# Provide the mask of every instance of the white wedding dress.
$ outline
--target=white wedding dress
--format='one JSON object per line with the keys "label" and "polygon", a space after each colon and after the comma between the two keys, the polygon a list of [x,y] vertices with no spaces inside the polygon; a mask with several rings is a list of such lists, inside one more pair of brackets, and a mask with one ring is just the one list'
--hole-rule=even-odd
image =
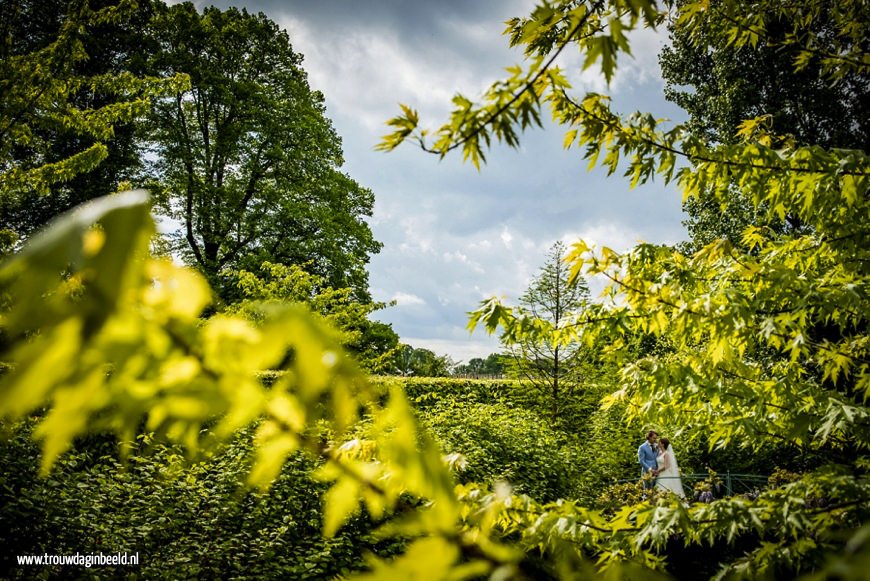
{"label": "white wedding dress", "polygon": [[679,470],[675,455],[673,451],[673,446],[669,446],[667,450],[657,456],[657,461],[659,472],[656,478],[656,488],[667,490],[672,492],[681,498],[685,498],[685,493],[683,488]]}

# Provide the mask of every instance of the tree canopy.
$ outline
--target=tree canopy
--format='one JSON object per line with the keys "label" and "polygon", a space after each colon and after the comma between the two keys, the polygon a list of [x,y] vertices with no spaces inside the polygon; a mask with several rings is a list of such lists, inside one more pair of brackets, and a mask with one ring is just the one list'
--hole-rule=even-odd
{"label": "tree canopy", "polygon": [[505,371],[505,361],[509,356],[497,353],[491,353],[485,358],[481,358],[477,357],[469,359],[468,363],[461,363],[456,365],[453,370],[454,375],[484,376],[501,377]]}
{"label": "tree canopy", "polygon": [[164,211],[184,225],[176,247],[215,282],[223,270],[256,269],[263,261],[303,265],[334,288],[351,287],[357,299],[369,300],[366,266],[369,256],[382,246],[374,240],[365,218],[372,214],[373,194],[339,170],[343,162],[340,139],[324,113],[323,96],[309,87],[299,54],[293,52],[288,35],[264,15],[231,8],[224,11],[211,7],[199,13],[191,2],[161,8],[150,27],[157,49],[151,64],[156,75],[187,74],[192,86],[156,102],[151,143]]}
{"label": "tree canopy", "polygon": [[141,62],[142,30],[149,17],[151,4],[120,0],[99,2],[56,0],[39,1],[17,0],[0,4],[0,183],[0,226],[25,238],[56,215],[84,201],[116,191],[122,181],[131,178],[139,164],[139,155],[133,135],[135,122],[144,116],[153,97],[182,89],[186,84],[186,76],[147,77]]}
{"label": "tree canopy", "polygon": [[400,375],[405,376],[432,377],[445,377],[449,375],[454,364],[448,355],[439,355],[428,349],[415,347],[402,343],[395,352],[393,360],[393,370]]}
{"label": "tree canopy", "polygon": [[292,50],[287,33],[262,14],[252,15],[243,10],[208,8],[201,15],[191,3],[168,6],[158,1],[17,0],[2,3],[0,78],[0,227],[10,231],[11,240],[29,235],[53,217],[87,200],[118,191],[120,186],[147,185],[156,198],[160,209],[183,225],[173,249],[203,270],[230,302],[237,298],[219,274],[241,268],[255,269],[264,261],[307,265],[311,273],[324,278],[332,288],[352,288],[356,299],[370,301],[366,268],[369,256],[381,249],[365,220],[372,214],[373,194],[342,172],[341,140],[324,114],[323,95],[309,88],[300,56]]}

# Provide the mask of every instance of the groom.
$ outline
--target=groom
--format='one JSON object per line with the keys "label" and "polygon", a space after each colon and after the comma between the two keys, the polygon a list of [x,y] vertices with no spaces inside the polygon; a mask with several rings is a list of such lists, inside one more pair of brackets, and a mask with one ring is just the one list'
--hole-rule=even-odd
{"label": "groom", "polygon": [[642,467],[641,474],[642,477],[650,473],[651,478],[644,480],[644,487],[651,488],[658,473],[657,456],[658,453],[657,444],[658,433],[653,430],[649,430],[646,435],[646,441],[639,446],[638,451],[638,460]]}

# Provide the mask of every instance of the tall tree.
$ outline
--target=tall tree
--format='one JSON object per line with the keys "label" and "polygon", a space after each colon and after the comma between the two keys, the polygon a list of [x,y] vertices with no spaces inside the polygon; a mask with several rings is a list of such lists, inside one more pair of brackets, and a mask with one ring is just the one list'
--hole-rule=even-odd
{"label": "tall tree", "polygon": [[491,353],[484,359],[481,371],[483,374],[492,375],[503,375],[505,368],[505,355],[497,353]]}
{"label": "tall tree", "polygon": [[375,241],[365,220],[372,212],[374,195],[339,170],[343,162],[340,140],[324,113],[323,95],[309,88],[300,55],[293,51],[287,33],[261,13],[255,16],[245,10],[206,8],[201,15],[191,2],[162,8],[151,26],[158,49],[152,65],[159,74],[184,73],[190,76],[192,87],[156,104],[152,142],[155,158],[153,166],[163,192],[164,210],[184,225],[177,248],[215,282],[223,271],[241,268],[255,269],[263,262],[304,264],[334,288],[352,287],[357,298],[368,299],[366,262],[382,246]]}
{"label": "tall tree", "polygon": [[172,92],[183,86],[182,77],[163,80],[143,76],[143,31],[152,11],[152,3],[123,0],[4,0],[0,5],[0,227],[25,237],[56,215],[84,201],[116,191],[122,181],[134,178],[140,160],[134,137],[134,122],[147,112],[150,97],[161,91]]}
{"label": "tall tree", "polygon": [[570,265],[565,263],[567,248],[563,242],[557,241],[551,246],[544,264],[525,292],[519,299],[519,305],[515,310],[517,316],[526,317],[547,331],[533,336],[527,336],[505,333],[501,339],[506,352],[510,355],[508,362],[508,372],[526,379],[541,392],[549,404],[550,412],[553,418],[557,417],[573,396],[584,375],[585,352],[579,341],[565,342],[562,337],[568,327],[574,324],[588,303],[589,295],[588,287],[582,278],[571,279]]}

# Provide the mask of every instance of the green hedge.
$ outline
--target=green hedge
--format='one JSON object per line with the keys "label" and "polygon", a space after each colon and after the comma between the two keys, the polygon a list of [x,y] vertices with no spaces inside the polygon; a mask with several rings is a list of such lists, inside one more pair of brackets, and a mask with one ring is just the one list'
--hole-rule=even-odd
{"label": "green hedge", "polygon": [[[315,462],[302,455],[292,456],[268,494],[242,488],[251,438],[243,432],[236,441],[209,460],[190,464],[172,448],[156,444],[130,457],[125,466],[119,461],[110,442],[80,442],[75,451],[64,456],[48,478],[37,478],[38,450],[29,437],[30,425],[15,429],[11,438],[0,444],[0,544],[4,547],[0,578],[94,578],[119,577],[172,579],[183,578],[264,578],[324,579],[361,567],[365,551],[389,555],[398,547],[376,543],[371,537],[372,525],[364,515],[357,515],[334,539],[323,539],[321,501],[326,486],[310,477]],[[114,552],[140,552],[139,567],[61,567],[21,568],[13,561],[15,555]]]}
{"label": "green hedge", "polygon": [[[299,454],[291,458],[268,494],[246,490],[242,485],[251,444],[250,433],[241,433],[236,441],[206,461],[191,463],[174,448],[141,442],[126,464],[120,461],[114,441],[94,437],[78,442],[74,450],[62,458],[47,479],[37,477],[39,449],[29,437],[34,421],[7,430],[11,436],[0,443],[0,545],[4,547],[0,578],[134,576],[149,578],[330,578],[361,566],[365,551],[389,554],[398,546],[377,544],[370,534],[374,526],[363,513],[357,516],[333,539],[323,540],[321,502],[326,486],[310,478],[315,462]],[[429,428],[447,452],[461,451],[467,460],[467,468],[456,475],[461,482],[509,480],[517,490],[542,500],[577,496],[581,464],[575,435],[556,428],[541,414],[537,392],[519,381],[410,378],[373,378],[386,391],[388,383],[400,381],[418,412],[422,424]],[[17,554],[63,554],[140,552],[140,566],[133,568],[19,568],[12,560]],[[274,382],[274,373],[263,379]]]}
{"label": "green hedge", "polygon": [[[94,436],[77,443],[74,451],[64,456],[47,479],[37,478],[38,448],[30,438],[32,421],[7,431],[11,437],[0,441],[0,546],[4,547],[0,578],[136,575],[141,578],[330,578],[361,566],[366,551],[390,555],[398,546],[378,544],[370,533],[375,527],[363,513],[355,517],[334,539],[323,540],[321,502],[326,486],[310,478],[316,462],[302,455],[293,456],[270,491],[262,495],[241,486],[251,445],[249,431],[207,461],[190,463],[175,448],[141,443],[126,465],[118,459],[115,442]],[[385,395],[390,385],[402,385],[422,421],[447,453],[460,452],[468,463],[457,475],[458,481],[489,483],[505,479],[519,491],[542,501],[571,498],[592,506],[615,480],[637,474],[636,447],[642,439],[642,427],[624,425],[620,408],[600,409],[597,404],[604,387],[591,386],[557,422],[551,420],[538,392],[522,381],[437,378],[373,378]],[[11,560],[18,554],[68,554],[98,552],[140,552],[140,566],[134,569],[20,569]],[[727,460],[732,471],[756,467],[759,460],[770,462],[769,456],[744,457],[740,452],[711,453],[696,446],[681,448],[677,442],[682,467],[720,469]],[[263,380],[274,381],[274,373]]]}
{"label": "green hedge", "polygon": [[[624,425],[618,411],[599,410],[600,395],[611,390],[607,385],[594,384],[585,387],[565,409],[565,413],[555,421],[550,418],[547,404],[538,392],[526,382],[515,380],[479,380],[443,378],[402,378],[406,393],[419,412],[422,423],[432,430],[446,452],[462,452],[470,464],[459,476],[460,480],[490,482],[499,479],[508,480],[521,491],[543,501],[565,498],[593,500],[617,478],[624,478],[636,465],[637,430]],[[385,385],[390,378],[379,378]]]}
{"label": "green hedge", "polygon": [[527,494],[540,501],[553,501],[559,498],[576,498],[578,491],[580,464],[576,441],[562,433],[553,430],[538,413],[520,408],[513,408],[503,403],[467,403],[443,402],[420,411],[421,423],[430,429],[446,453],[460,452],[466,459],[465,468],[456,474],[461,482],[491,483],[502,480],[509,482],[518,493]]}
{"label": "green hedge", "polygon": [[445,401],[471,403],[509,403],[521,407],[533,407],[537,400],[537,395],[522,382],[517,380],[503,379],[427,378],[423,377],[381,377],[371,378],[375,384],[386,385],[395,381],[402,385],[408,398],[417,409],[423,409]]}
{"label": "green hedge", "polygon": [[564,407],[563,413],[554,420],[549,416],[548,401],[528,381],[504,379],[416,378],[375,377],[373,382],[383,384],[392,381],[401,381],[408,396],[416,408],[423,409],[444,401],[459,403],[481,403],[486,404],[501,403],[511,407],[529,410],[539,414],[554,428],[569,434],[582,432],[586,421],[598,407],[601,396],[612,390],[609,386],[595,383],[584,386]]}

